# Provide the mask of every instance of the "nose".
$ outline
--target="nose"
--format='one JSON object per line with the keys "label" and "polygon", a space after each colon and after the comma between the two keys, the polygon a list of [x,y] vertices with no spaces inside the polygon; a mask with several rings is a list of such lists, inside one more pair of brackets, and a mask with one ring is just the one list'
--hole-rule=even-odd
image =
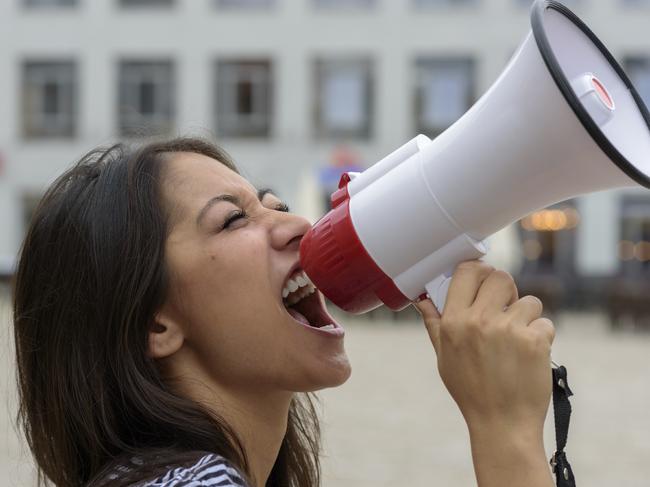
{"label": "nose", "polygon": [[302,238],[312,226],[307,219],[296,214],[288,213],[276,212],[277,214],[274,223],[271,228],[271,240],[272,246],[278,250],[298,250]]}

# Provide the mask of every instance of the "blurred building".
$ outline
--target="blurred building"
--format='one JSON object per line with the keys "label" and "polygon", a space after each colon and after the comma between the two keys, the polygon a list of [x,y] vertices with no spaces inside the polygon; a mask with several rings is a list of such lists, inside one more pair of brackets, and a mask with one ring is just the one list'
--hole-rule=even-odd
{"label": "blurred building", "polygon": [[[0,235],[0,265],[6,271],[19,248],[27,222],[45,186],[88,149],[120,140],[134,141],[144,136],[193,134],[213,138],[231,152],[248,178],[259,185],[270,185],[296,209],[316,218],[335,182],[336,167],[366,167],[420,132],[434,137],[459,118],[494,81],[529,29],[529,0],[5,0],[0,3]],[[631,283],[650,281],[650,191],[624,190],[587,196],[529,216],[507,233],[521,239],[521,265],[514,266],[523,288],[546,296],[552,307],[605,302]],[[565,0],[608,45],[650,105],[650,0]]]}

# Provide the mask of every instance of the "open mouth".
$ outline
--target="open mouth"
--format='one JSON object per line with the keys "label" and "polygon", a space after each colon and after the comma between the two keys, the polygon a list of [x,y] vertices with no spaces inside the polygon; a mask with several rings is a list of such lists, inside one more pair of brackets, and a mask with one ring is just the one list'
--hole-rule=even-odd
{"label": "open mouth", "polygon": [[283,304],[288,314],[296,321],[302,325],[324,332],[331,334],[340,335],[343,330],[341,326],[332,318],[325,307],[324,300],[321,293],[314,286],[304,272],[300,270],[292,275],[283,289]]}

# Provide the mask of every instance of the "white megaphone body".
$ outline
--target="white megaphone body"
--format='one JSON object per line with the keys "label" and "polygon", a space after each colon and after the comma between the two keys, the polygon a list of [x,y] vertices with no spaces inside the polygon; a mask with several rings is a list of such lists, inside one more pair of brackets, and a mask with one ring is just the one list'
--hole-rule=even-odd
{"label": "white megaphone body", "polygon": [[301,239],[300,256],[303,269],[318,288],[335,304],[350,313],[362,313],[384,304],[394,310],[400,310],[427,292],[440,310],[444,304],[452,270],[460,261],[482,257],[487,251],[484,239],[533,211],[577,195],[613,188],[642,185],[650,188],[650,116],[634,87],[607,49],[573,13],[558,2],[537,0],[532,8],[532,29],[500,77],[467,113],[433,141],[421,134],[360,174],[343,174],[338,191],[332,195],[332,209]]}

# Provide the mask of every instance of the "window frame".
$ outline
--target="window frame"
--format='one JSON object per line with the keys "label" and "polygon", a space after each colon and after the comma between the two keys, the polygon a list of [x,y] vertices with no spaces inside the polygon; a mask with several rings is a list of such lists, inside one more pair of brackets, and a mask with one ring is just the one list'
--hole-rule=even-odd
{"label": "window frame", "polygon": [[[414,74],[413,101],[413,118],[416,132],[425,134],[431,137],[437,136],[448,128],[467,112],[476,101],[478,97],[477,93],[478,57],[470,54],[453,56],[443,55],[421,55],[416,57],[413,63]],[[426,87],[423,78],[423,73],[427,64],[429,65],[429,73],[435,69],[441,70],[445,69],[445,65],[453,66],[455,64],[461,64],[467,67],[468,78],[467,89],[465,95],[465,107],[456,120],[451,121],[446,125],[435,126],[426,124],[424,120],[424,91]],[[440,65],[436,69],[435,65]]]}
{"label": "window frame", "polygon": [[623,8],[638,9],[646,9],[650,8],[650,0],[618,0],[620,4]]}
{"label": "window frame", "polygon": [[[80,0],[45,0],[48,3],[41,3],[43,0],[22,0],[21,3],[24,8],[31,9],[69,9],[76,8],[80,6]],[[68,2],[66,3],[60,3],[62,2]]]}
{"label": "window frame", "polygon": [[[213,113],[215,130],[219,136],[237,138],[271,138],[273,132],[275,87],[273,60],[269,57],[228,57],[216,59],[213,64]],[[260,111],[252,110],[251,114],[244,114],[236,108],[239,84],[246,75],[250,78],[261,77],[261,82],[257,84],[250,79],[252,104],[259,103]],[[228,112],[224,108],[227,103],[232,103],[236,106],[230,106]],[[222,76],[229,76],[228,80],[222,78]],[[227,80],[230,84],[224,84]]]}
{"label": "window frame", "polygon": [[449,9],[473,7],[479,6],[484,0],[410,0],[411,6],[416,9],[424,11],[440,9]]}
{"label": "window frame", "polygon": [[[637,88],[638,83],[635,79],[634,71],[638,68],[633,65],[638,64],[645,74],[646,73],[650,81],[650,55],[649,53],[644,55],[635,55],[625,56],[622,63],[623,69],[634,86]],[[648,111],[650,111],[650,87],[649,88],[647,93],[637,90]]]}
{"label": "window frame", "polygon": [[[552,259],[550,263],[541,258],[530,260],[523,255],[519,273],[523,276],[540,277],[552,275],[561,277],[565,279],[572,278],[577,275],[576,260],[578,249],[578,234],[581,216],[578,216],[578,221],[575,226],[558,230],[528,230],[523,227],[523,218],[516,223],[522,249],[526,241],[530,240],[538,242],[542,251],[551,249],[544,247],[544,240],[550,240],[552,248]],[[571,210],[578,211],[578,200],[574,198],[556,203],[541,210]]]}
{"label": "window frame", "polygon": [[[311,0],[311,7],[319,11],[351,11],[349,10],[358,11],[363,11],[377,8],[379,0]],[[393,1],[391,0],[383,0],[386,1]]]}
{"label": "window frame", "polygon": [[[568,8],[573,9],[578,8],[583,6],[585,2],[584,0],[557,0]],[[515,3],[518,8],[525,9],[531,9],[532,5],[535,0],[510,0]]]}
{"label": "window frame", "polygon": [[[214,7],[221,11],[241,11],[245,12],[259,10],[266,11],[277,7],[277,0],[247,0],[244,4],[240,3],[242,0],[212,0]],[[246,3],[251,2],[253,3]]]}
{"label": "window frame", "polygon": [[[646,217],[642,225],[650,225],[650,214],[646,212],[650,207],[650,197],[642,195],[630,194],[621,196],[619,207],[619,215],[618,222],[619,242],[628,241],[630,236],[625,234],[625,226],[628,219],[633,219],[630,214],[635,213],[642,215]],[[647,278],[650,274],[650,261],[641,261],[635,258],[630,260],[622,260],[619,253],[618,266],[619,275],[629,278],[636,278],[640,277]],[[648,242],[650,238],[642,240]],[[638,208],[643,208],[640,212]],[[640,221],[644,218],[638,218]],[[640,242],[634,241],[635,244]]]}
{"label": "window frame", "polygon": [[122,9],[136,9],[169,9],[175,7],[177,3],[176,0],[116,0],[118,7]]}
{"label": "window frame", "polygon": [[[342,139],[354,139],[367,140],[373,137],[375,121],[375,78],[376,70],[374,58],[369,55],[358,55],[354,56],[322,56],[315,58],[312,64],[314,97],[313,98],[313,124],[315,136],[319,138]],[[365,119],[359,127],[354,129],[327,127],[324,118],[324,109],[322,101],[324,95],[322,91],[325,85],[325,76],[328,72],[348,67],[361,67],[364,71],[364,115]]]}
{"label": "window frame", "polygon": [[[174,132],[177,123],[177,112],[176,99],[177,95],[176,64],[172,58],[132,58],[121,58],[117,65],[117,133],[122,137],[144,137],[158,135],[168,135]],[[137,112],[125,113],[125,108],[129,106],[132,101],[140,95],[134,92],[141,90],[144,82],[132,82],[133,80],[124,79],[125,75],[146,80],[156,77],[155,71],[145,71],[138,73],[129,73],[124,70],[134,69],[134,67],[140,68],[145,67],[151,70],[160,70],[163,74],[160,79],[168,74],[168,78],[159,84],[168,91],[162,95],[163,99],[154,100],[153,104],[159,104],[158,108],[162,108],[158,113],[146,114]],[[138,100],[136,104],[139,109],[142,105],[142,100]],[[124,91],[130,84],[132,92]]]}
{"label": "window frame", "polygon": [[[70,58],[49,59],[37,58],[24,58],[21,64],[22,89],[21,98],[21,129],[23,138],[30,140],[43,139],[71,139],[77,136],[79,111],[79,69],[77,61]],[[57,104],[63,104],[65,109],[55,115],[47,114],[45,107],[47,102],[44,87],[49,84],[52,77],[59,77],[58,98]],[[37,100],[30,98],[29,89],[36,89],[33,85],[35,80],[30,77],[42,78],[38,82],[40,92]],[[58,67],[60,71],[53,76],[45,71]],[[39,109],[31,110],[29,106],[30,102],[40,105]],[[65,83],[68,83],[67,89],[68,93],[61,94],[61,84],[65,87]],[[53,123],[48,122],[48,118],[53,119],[58,118]],[[67,97],[69,99],[61,101],[60,97]],[[30,74],[30,70],[36,71]],[[39,69],[44,72],[38,73]]]}

